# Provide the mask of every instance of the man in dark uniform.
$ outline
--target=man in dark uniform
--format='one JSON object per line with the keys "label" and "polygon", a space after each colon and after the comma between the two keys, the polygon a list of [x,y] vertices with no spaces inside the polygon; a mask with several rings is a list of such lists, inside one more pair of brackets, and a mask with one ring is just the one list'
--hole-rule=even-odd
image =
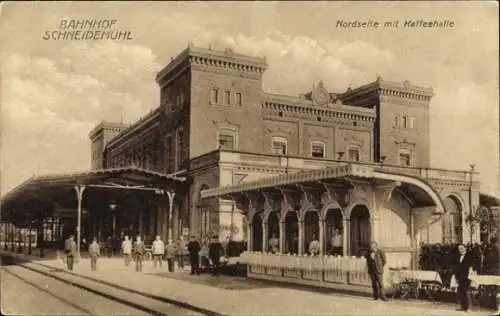
{"label": "man in dark uniform", "polygon": [[372,282],[373,296],[375,300],[378,300],[379,298],[384,301],[387,301],[384,291],[383,286],[383,275],[384,267],[386,263],[386,257],[384,252],[379,249],[376,242],[372,242],[370,251],[366,256],[368,272],[370,276]]}
{"label": "man in dark uniform", "polygon": [[137,236],[136,240],[134,243],[133,247],[133,251],[136,263],[136,271],[138,272],[142,272],[142,264],[143,258],[145,251],[145,246],[140,236]]}
{"label": "man in dark uniform", "polygon": [[477,271],[477,267],[474,265],[475,261],[471,253],[467,252],[465,245],[461,244],[458,247],[458,255],[455,259],[454,266],[454,271],[456,280],[458,284],[457,293],[458,298],[460,301],[461,307],[459,310],[468,312],[471,304],[470,283],[471,285],[470,275],[473,269]]}
{"label": "man in dark uniform", "polygon": [[220,258],[223,253],[223,248],[218,238],[218,236],[214,236],[212,241],[209,246],[209,257],[212,262],[212,275],[214,276],[219,276]]}
{"label": "man in dark uniform", "polygon": [[77,254],[77,246],[74,240],[74,236],[70,235],[68,239],[65,240],[65,245],[64,245],[66,257],[67,267],[69,271],[73,270],[74,259]]}
{"label": "man in dark uniform", "polygon": [[199,275],[199,253],[201,249],[201,244],[197,241],[195,236],[191,236],[189,242],[187,246],[189,254],[191,269],[191,275],[195,275],[193,274]]}

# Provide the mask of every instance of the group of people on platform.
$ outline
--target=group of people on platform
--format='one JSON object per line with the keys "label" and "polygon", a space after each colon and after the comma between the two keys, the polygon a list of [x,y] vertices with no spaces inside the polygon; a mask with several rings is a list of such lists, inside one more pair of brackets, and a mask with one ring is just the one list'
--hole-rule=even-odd
{"label": "group of people on platform", "polygon": [[[213,236],[212,240],[207,240],[200,242],[193,234],[187,244],[182,236],[175,244],[170,238],[166,245],[158,234],[152,244],[151,251],[154,267],[162,267],[164,259],[166,260],[169,272],[174,272],[175,261],[179,268],[184,270],[184,258],[188,255],[191,268],[191,275],[200,275],[200,252],[207,253],[210,263],[212,274],[216,276],[220,275],[220,259],[224,254],[224,248],[219,240],[218,236]],[[135,271],[141,272],[144,259],[147,252],[148,251],[144,242],[139,235],[134,242],[128,236],[124,236],[121,245],[121,253],[123,256],[125,266],[129,266],[132,260],[135,262]],[[64,243],[65,258],[68,270],[72,272],[77,253],[77,246],[74,239],[74,235],[70,235]],[[95,237],[92,242],[88,245],[88,255],[90,259],[92,272],[97,270],[97,261],[101,254],[101,246]]]}
{"label": "group of people on platform", "polygon": [[[343,234],[339,228],[334,228],[332,231],[330,243],[326,245],[330,247],[326,251],[332,255],[343,255]],[[320,255],[320,243],[317,237],[317,234],[313,233],[312,238],[308,245],[307,253],[310,255]],[[267,251],[270,253],[280,253],[280,243],[276,233],[273,233],[271,238],[268,242],[268,247]],[[298,239],[296,235],[293,235],[292,238],[287,241],[287,252],[293,254],[298,254]]]}
{"label": "group of people on platform", "polygon": [[[472,304],[470,291],[471,283],[471,279],[478,274],[481,269],[489,274],[498,275],[499,271],[498,258],[500,253],[498,243],[496,238],[492,238],[490,242],[484,246],[487,251],[481,251],[480,246],[467,246],[459,243],[451,256],[446,258],[446,264],[448,269],[455,277],[457,285],[457,294],[460,305],[460,311],[469,311]],[[365,255],[367,265],[367,270],[371,279],[373,296],[375,300],[381,299],[382,301],[388,301],[383,289],[383,278],[384,268],[387,262],[385,252],[378,248],[377,242],[371,242],[369,251]],[[343,245],[343,236],[340,229],[334,227],[331,237],[327,253],[335,255],[342,255]],[[320,254],[320,243],[315,233],[313,235],[306,252],[312,256]],[[276,233],[273,233],[271,238],[268,242],[268,247],[267,251],[274,254],[280,252],[280,243]],[[288,242],[287,252],[294,254],[298,253],[298,242],[292,238],[292,242]],[[289,247],[295,243],[296,247]]]}

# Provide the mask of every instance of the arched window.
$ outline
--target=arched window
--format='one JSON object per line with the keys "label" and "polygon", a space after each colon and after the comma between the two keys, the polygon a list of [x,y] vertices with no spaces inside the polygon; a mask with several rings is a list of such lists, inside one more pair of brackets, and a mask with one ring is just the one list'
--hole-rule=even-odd
{"label": "arched window", "polygon": [[456,198],[451,196],[447,196],[444,200],[445,212],[442,219],[443,243],[462,243],[462,210],[460,202]]}
{"label": "arched window", "polygon": [[323,158],[326,156],[325,153],[325,143],[320,141],[313,141],[311,144],[311,156],[317,158]]}
{"label": "arched window", "polygon": [[279,155],[287,155],[288,152],[287,139],[283,137],[273,137],[271,143],[271,147],[272,153]]}

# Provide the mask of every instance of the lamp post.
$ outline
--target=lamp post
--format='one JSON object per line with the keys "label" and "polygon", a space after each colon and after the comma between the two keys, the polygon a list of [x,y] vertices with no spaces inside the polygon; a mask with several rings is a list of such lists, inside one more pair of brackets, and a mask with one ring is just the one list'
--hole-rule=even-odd
{"label": "lamp post", "polygon": [[470,167],[469,186],[469,214],[470,234],[470,242],[472,245],[473,237],[473,231],[475,219],[475,215],[473,210],[472,199],[472,178],[475,167],[475,165],[471,163]]}
{"label": "lamp post", "polygon": [[113,202],[112,201],[109,205],[110,210],[112,214],[112,234],[113,238],[115,237],[116,227],[116,215],[115,211],[117,207],[117,205]]}

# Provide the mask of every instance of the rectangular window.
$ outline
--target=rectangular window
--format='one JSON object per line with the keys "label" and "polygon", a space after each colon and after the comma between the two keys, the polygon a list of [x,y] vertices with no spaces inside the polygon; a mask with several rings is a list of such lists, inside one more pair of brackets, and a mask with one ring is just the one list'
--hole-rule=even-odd
{"label": "rectangular window", "polygon": [[214,88],[213,90],[212,88],[211,95],[211,103],[213,104],[217,104],[218,102],[218,98],[219,100],[218,94],[219,90]]}
{"label": "rectangular window", "polygon": [[399,154],[399,158],[400,166],[402,166],[409,167],[411,164],[411,159],[410,154]]}
{"label": "rectangular window", "polygon": [[316,142],[314,142],[311,147],[311,153],[312,157],[320,158],[324,158],[325,156],[325,147],[324,143]]}
{"label": "rectangular window", "polygon": [[177,136],[177,149],[176,147],[177,153],[177,166],[179,169],[181,168],[184,161],[184,135],[182,130],[179,130]]}
{"label": "rectangular window", "polygon": [[234,148],[234,136],[232,135],[223,134],[219,134],[218,139],[218,143],[219,149],[233,150]]}
{"label": "rectangular window", "polygon": [[409,119],[409,127],[410,129],[414,129],[415,127],[415,118],[411,117]]}
{"label": "rectangular window", "polygon": [[360,154],[358,149],[353,148],[348,150],[348,155],[349,161],[359,161],[360,159]]}
{"label": "rectangular window", "polygon": [[399,127],[400,123],[399,115],[396,115],[394,121],[394,125],[395,127]]}
{"label": "rectangular window", "polygon": [[225,91],[225,104],[230,105],[231,103],[231,92],[229,91]]}
{"label": "rectangular window", "polygon": [[287,143],[283,141],[279,140],[273,140],[272,143],[272,149],[274,154],[282,155],[286,155],[287,153]]}
{"label": "rectangular window", "polygon": [[240,106],[242,105],[242,97],[241,93],[236,93],[236,104]]}
{"label": "rectangular window", "polygon": [[404,125],[401,127],[405,128],[408,128],[408,118],[406,115],[402,117],[403,121],[402,125]]}
{"label": "rectangular window", "polygon": [[173,137],[171,136],[167,136],[166,142],[167,160],[167,164],[166,169],[167,167],[167,172],[172,172],[174,171],[175,155],[174,157],[175,150],[173,144]]}

